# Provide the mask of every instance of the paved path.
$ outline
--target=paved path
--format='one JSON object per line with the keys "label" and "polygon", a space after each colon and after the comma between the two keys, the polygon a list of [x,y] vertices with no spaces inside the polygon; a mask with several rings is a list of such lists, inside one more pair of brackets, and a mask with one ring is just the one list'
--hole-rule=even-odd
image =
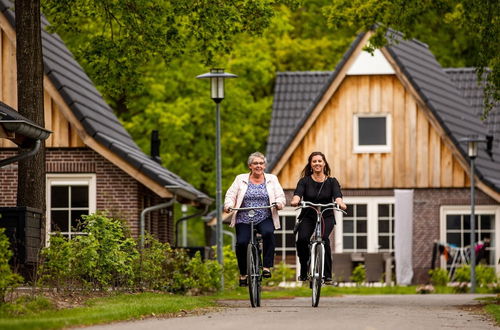
{"label": "paved path", "polygon": [[311,308],[311,298],[302,298],[271,300],[263,300],[261,308],[251,308],[248,301],[223,301],[229,307],[217,312],[213,312],[202,315],[164,319],[153,318],[140,321],[123,322],[87,328],[95,330],[99,329],[106,330],[174,329],[179,330],[187,329],[216,330],[253,330],[257,329],[288,330],[328,329],[371,330],[383,329],[387,330],[472,329],[476,330],[489,329],[500,329],[486,316],[478,313],[476,297],[484,297],[485,295],[460,294],[446,295],[430,294],[432,295],[375,295],[363,296],[357,295],[338,297],[321,297],[319,308]]}

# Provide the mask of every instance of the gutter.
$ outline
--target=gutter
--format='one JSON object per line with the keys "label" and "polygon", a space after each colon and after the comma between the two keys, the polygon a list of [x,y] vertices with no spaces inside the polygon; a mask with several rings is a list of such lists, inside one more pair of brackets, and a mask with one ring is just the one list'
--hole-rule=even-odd
{"label": "gutter", "polygon": [[2,167],[26,158],[33,156],[39,151],[41,144],[40,140],[36,140],[33,147],[28,151],[9,158],[3,159],[0,162],[0,167]]}

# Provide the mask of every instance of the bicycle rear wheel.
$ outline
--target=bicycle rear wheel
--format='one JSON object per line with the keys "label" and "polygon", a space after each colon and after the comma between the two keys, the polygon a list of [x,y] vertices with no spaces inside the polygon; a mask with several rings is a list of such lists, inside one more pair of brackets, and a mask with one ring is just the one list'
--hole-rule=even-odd
{"label": "bicycle rear wheel", "polygon": [[255,245],[249,244],[247,248],[247,262],[248,284],[251,307],[260,307],[261,289],[260,273],[259,256],[258,250]]}
{"label": "bicycle rear wheel", "polygon": [[322,283],[323,265],[324,254],[324,250],[323,245],[317,244],[311,254],[314,254],[314,258],[312,268],[311,280],[312,296],[312,307],[317,307],[319,303]]}

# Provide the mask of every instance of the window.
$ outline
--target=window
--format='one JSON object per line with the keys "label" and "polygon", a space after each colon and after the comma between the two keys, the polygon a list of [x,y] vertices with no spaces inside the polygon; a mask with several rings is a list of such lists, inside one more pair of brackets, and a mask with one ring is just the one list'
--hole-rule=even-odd
{"label": "window", "polygon": [[279,230],[275,230],[276,248],[276,263],[283,262],[291,268],[296,268],[297,260],[296,250],[295,245],[295,235],[293,234],[293,230],[295,225],[296,219],[299,213],[294,209],[296,208],[287,207],[279,211],[280,217],[281,228]]}
{"label": "window", "polygon": [[343,218],[343,238],[342,242],[344,251],[352,251],[356,252],[367,251],[367,204],[355,204],[348,207],[347,214]]}
{"label": "window", "polygon": [[365,153],[369,152],[373,153],[378,152],[390,152],[391,148],[391,134],[390,136],[391,128],[390,115],[362,115],[358,114],[354,116],[353,124],[354,122],[353,136],[354,140],[353,144],[355,153]]}
{"label": "window", "polygon": [[394,197],[352,197],[344,196],[344,200],[348,206],[347,215],[336,214],[337,223],[335,231],[335,252],[394,252]]}
{"label": "window", "polygon": [[87,215],[95,212],[96,206],[96,194],[95,175],[63,175],[49,174],[47,177],[47,236],[55,232],[59,232],[70,239],[74,236],[81,234],[82,224],[81,225],[82,215]]}
{"label": "window", "polygon": [[[500,207],[494,206],[486,206],[478,205],[475,211],[475,242],[487,243],[482,250],[478,251],[476,263],[485,263],[496,267],[497,263],[498,248],[496,246],[496,229],[498,225],[500,211]],[[470,207],[466,206],[443,206],[441,209],[441,241],[453,247],[461,249],[468,247],[471,243],[470,237],[471,231]]]}
{"label": "window", "polygon": [[394,204],[378,204],[378,250],[382,252],[390,252],[394,251]]}

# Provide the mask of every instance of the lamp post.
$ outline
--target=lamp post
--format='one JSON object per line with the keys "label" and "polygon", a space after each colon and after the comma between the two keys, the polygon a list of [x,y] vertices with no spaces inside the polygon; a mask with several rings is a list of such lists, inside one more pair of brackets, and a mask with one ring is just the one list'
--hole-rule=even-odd
{"label": "lamp post", "polygon": [[[208,73],[196,76],[199,79],[210,79],[211,87],[211,98],[216,104],[216,221],[216,234],[217,260],[221,266],[223,263],[223,254],[222,250],[223,244],[222,215],[222,209],[221,166],[220,116],[220,104],[224,98],[224,80],[230,78],[236,78],[236,75],[224,72],[224,69],[220,68],[214,68]],[[221,286],[223,289],[224,283],[223,273],[221,276]]]}
{"label": "lamp post", "polygon": [[487,142],[487,139],[482,139],[477,136],[470,136],[465,138],[460,139],[461,142],[467,142],[467,148],[468,156],[470,160],[470,186],[471,204],[470,227],[471,230],[470,235],[470,241],[471,249],[470,247],[471,254],[470,263],[471,271],[470,269],[471,285],[471,293],[475,293],[476,287],[476,282],[475,269],[476,265],[475,242],[475,199],[475,180],[474,176],[475,170],[475,159],[477,156],[477,143],[483,142]]}

